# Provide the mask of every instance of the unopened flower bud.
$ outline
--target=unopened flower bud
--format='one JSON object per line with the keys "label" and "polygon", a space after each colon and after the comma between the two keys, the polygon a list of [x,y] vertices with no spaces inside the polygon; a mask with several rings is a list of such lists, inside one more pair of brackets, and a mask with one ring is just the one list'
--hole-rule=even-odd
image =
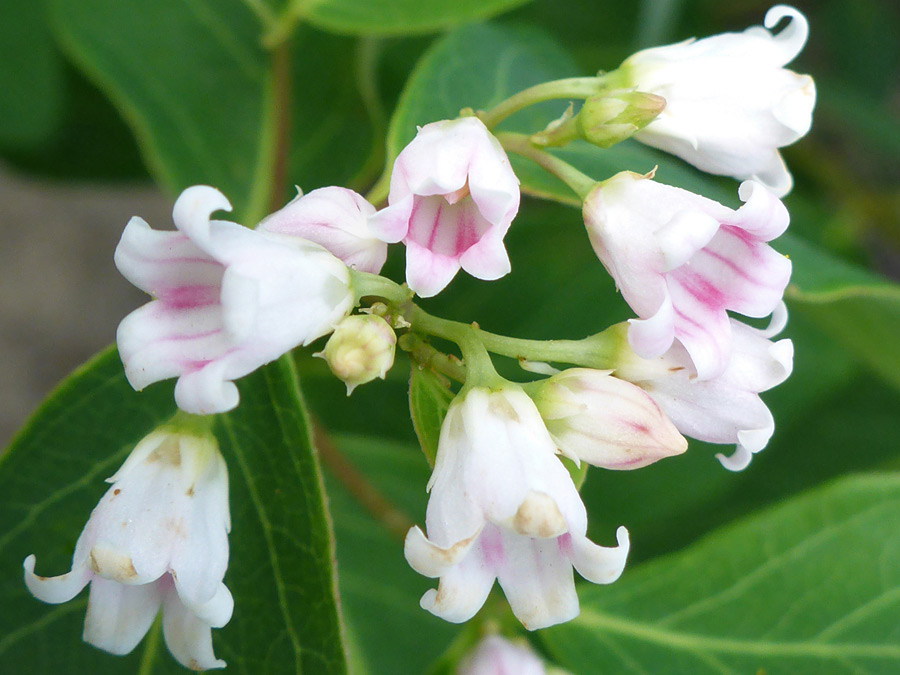
{"label": "unopened flower bud", "polygon": [[637,386],[612,376],[609,372],[575,367],[545,380],[535,397],[535,402],[554,441],[564,455],[597,466],[610,469],[631,469],[643,467],[665,457],[683,453],[687,447],[687,442],[650,396]]}
{"label": "unopened flower bud", "polygon": [[608,148],[628,138],[655,119],[666,106],[666,99],[655,94],[636,91],[626,91],[608,95],[599,95],[588,98],[574,120],[579,136],[591,143],[604,148]]}
{"label": "unopened flower bud", "polygon": [[348,396],[359,385],[369,382],[377,378],[383,379],[393,364],[396,344],[396,335],[385,319],[375,314],[349,316],[339,324],[321,352],[315,355],[326,360],[333,374],[347,384]]}

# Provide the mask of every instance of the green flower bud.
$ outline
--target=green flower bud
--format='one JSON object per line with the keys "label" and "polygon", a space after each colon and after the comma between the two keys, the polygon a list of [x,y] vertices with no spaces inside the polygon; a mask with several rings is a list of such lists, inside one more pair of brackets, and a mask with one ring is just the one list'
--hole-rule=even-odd
{"label": "green flower bud", "polygon": [[346,384],[349,396],[357,386],[379,378],[384,379],[387,372],[393,364],[396,344],[396,335],[385,319],[376,314],[348,316],[340,322],[323,350],[315,355],[326,360],[332,373]]}
{"label": "green flower bud", "polygon": [[587,99],[575,119],[575,123],[578,135],[593,144],[606,148],[628,138],[655,119],[665,107],[666,101],[663,97],[653,94],[636,91],[626,91],[611,94],[594,96]]}

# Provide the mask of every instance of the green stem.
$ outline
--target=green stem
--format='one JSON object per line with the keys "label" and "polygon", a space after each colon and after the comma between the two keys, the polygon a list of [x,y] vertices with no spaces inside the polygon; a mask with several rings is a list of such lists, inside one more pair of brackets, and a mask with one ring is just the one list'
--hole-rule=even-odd
{"label": "green stem", "polygon": [[535,146],[527,135],[509,132],[503,132],[496,135],[505,149],[531,160],[564,182],[569,187],[583,200],[593,189],[597,183],[597,181],[583,173],[565,161]]}
{"label": "green stem", "polygon": [[270,179],[270,188],[268,204],[268,212],[273,213],[284,205],[284,196],[287,180],[288,157],[290,148],[292,90],[291,77],[291,59],[290,42],[282,41],[271,52],[273,76],[273,113],[275,129],[274,137],[273,160]]}
{"label": "green stem", "polygon": [[582,77],[580,78],[568,78],[542,83],[519,92],[508,98],[489,110],[478,113],[478,117],[490,130],[509,116],[531,105],[548,100],[559,99],[585,99],[599,92],[604,87],[604,77]]}
{"label": "green stem", "polygon": [[436,349],[419,336],[413,333],[407,333],[398,340],[399,347],[409,353],[415,363],[422,367],[431,369],[461,383],[466,382],[466,366],[456,357],[442,352]]}
{"label": "green stem", "polygon": [[397,311],[411,326],[413,330],[447,340],[459,345],[464,357],[470,357],[482,349],[500,355],[523,360],[563,363],[598,369],[614,368],[618,338],[608,331],[579,340],[534,340],[509,337],[482,330],[476,326],[438,317],[430,314],[414,303],[409,289],[381,276],[352,270],[353,285],[358,297],[379,297],[394,305]]}

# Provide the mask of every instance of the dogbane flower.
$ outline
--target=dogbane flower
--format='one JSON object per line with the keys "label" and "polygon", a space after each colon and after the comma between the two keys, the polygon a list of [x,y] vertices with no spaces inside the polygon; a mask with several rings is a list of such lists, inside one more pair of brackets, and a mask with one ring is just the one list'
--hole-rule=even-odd
{"label": "dogbane flower", "polygon": [[387,257],[387,244],[376,237],[370,226],[370,221],[377,211],[365,198],[353,191],[342,187],[331,186],[314,190],[304,195],[299,195],[280,210],[268,216],[256,226],[258,230],[301,238],[321,245],[351,268],[375,274],[379,273]]}
{"label": "dogbane flower", "polygon": [[597,186],[585,199],[583,213],[592,246],[627,302],[640,318],[632,320],[627,337],[636,354],[648,359],[665,354],[676,338],[688,352],[700,379],[709,379],[722,373],[730,360],[731,330],[727,309],[751,317],[766,317],[779,306],[791,272],[791,262],[765,243],[784,233],[789,221],[787,210],[774,195],[757,182],[745,181],[738,190],[744,205],[736,211],[688,191],[659,183],[648,177],[624,171]]}
{"label": "dogbane flower", "polygon": [[633,384],[613,376],[611,372],[584,368],[570,368],[543,381],[534,398],[538,409],[554,442],[562,453],[571,459],[608,469],[634,469],[643,467],[663,458],[683,453],[687,448],[687,442],[648,394]]}
{"label": "dogbane flower", "polygon": [[298,346],[328,333],[350,310],[354,301],[347,266],[319,245],[299,238],[251,230],[230,222],[210,220],[211,213],[232,208],[221,192],[205,185],[185,189],[174,205],[173,220],[178,231],[155,231],[141,218],[131,218],[114,255],[116,266],[129,281],[156,298],[127,316],[119,325],[116,341],[129,383],[137,390],[162,379],[177,377],[175,399],[180,409],[197,415],[224,412],[236,406],[240,398],[234,381]]}
{"label": "dogbane flower", "polygon": [[25,583],[33,595],[44,602],[58,604],[71,600],[89,583],[90,589],[83,639],[99,648],[117,655],[130,653],[147,632],[161,608],[164,639],[170,651],[181,664],[194,669],[222,668],[226,663],[214,657],[210,628],[223,626],[231,619],[233,599],[223,581],[228,561],[228,532],[230,528],[227,469],[214,438],[208,432],[200,434],[170,426],[158,429],[139,442],[119,470],[108,480],[112,485],[94,509],[75,546],[71,571],[55,578],[36,576],[34,554],[24,560]]}
{"label": "dogbane flower", "polygon": [[[796,142],[809,131],[816,97],[815,84],[810,76],[797,74],[783,67],[801,51],[808,37],[808,21],[797,9],[779,4],[766,12],[764,27],[754,26],[741,33],[730,33],[643,50],[629,57],[613,76],[619,85],[659,95],[666,99],[666,107],[655,120],[634,135],[638,141],[676,155],[706,172],[760,181],[780,197],[790,191],[793,181],[777,149]],[[766,30],[773,28],[786,16],[791,22],[776,36]]]}
{"label": "dogbane flower", "polygon": [[571,567],[593,583],[613,583],[622,572],[629,547],[628,533],[622,526],[617,530],[618,547],[604,548],[586,539],[587,512],[567,470],[556,456],[556,448],[532,400],[520,389],[511,386],[496,391],[475,387],[453,400],[441,429],[435,467],[427,488],[431,491],[426,514],[427,537],[417,525],[407,535],[404,552],[408,562],[421,575],[440,579],[438,588],[427,591],[419,604],[441,618],[456,623],[470,619],[483,604],[497,578],[515,615],[529,631],[573,619],[580,612]]}
{"label": "dogbane flower", "polygon": [[494,280],[508,273],[511,266],[502,240],[519,208],[520,195],[518,181],[499,142],[475,116],[426,124],[396,158],[392,171],[388,207],[377,214],[372,225],[380,237],[387,242],[403,241],[407,248],[406,277],[409,287],[422,297],[432,297],[448,285],[460,268],[479,279]]}
{"label": "dogbane flower", "polygon": [[498,635],[489,635],[480,641],[473,651],[466,655],[460,662],[456,670],[456,675],[546,675],[546,670],[543,662],[525,641],[510,641]]}
{"label": "dogbane flower", "polygon": [[737,444],[732,456],[716,455],[724,467],[733,471],[743,470],[751,461],[752,455],[764,449],[774,432],[774,418],[758,394],[783,383],[791,373],[793,365],[793,345],[791,339],[771,340],[785,325],[787,313],[782,304],[767,330],[756,329],[730,318],[733,346],[728,364],[721,374],[709,380],[698,380],[688,352],[677,342],[663,355],[655,359],[642,359],[632,352],[623,339],[616,369],[617,376],[635,383],[649,394],[684,435],[715,444]]}

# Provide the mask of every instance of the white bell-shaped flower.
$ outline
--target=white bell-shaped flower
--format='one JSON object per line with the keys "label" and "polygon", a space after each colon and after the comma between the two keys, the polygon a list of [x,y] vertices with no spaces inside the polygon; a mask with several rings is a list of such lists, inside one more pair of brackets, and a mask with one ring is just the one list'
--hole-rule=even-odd
{"label": "white bell-shaped flower", "polygon": [[[803,49],[808,36],[808,21],[793,7],[778,5],[766,12],[764,27],[754,26],[740,33],[729,33],[643,50],[629,57],[613,76],[619,85],[665,97],[666,106],[659,116],[634,136],[637,140],[676,155],[706,172],[759,181],[781,197],[791,190],[792,179],[777,149],[796,142],[809,131],[816,98],[815,84],[810,76],[798,74],[784,67]],[[775,36],[770,31],[786,16],[791,22]]]}
{"label": "white bell-shaped flower", "polygon": [[188,413],[209,414],[227,411],[238,404],[239,394],[234,382],[299,345],[306,344],[329,332],[351,310],[354,299],[347,267],[320,245],[293,237],[251,230],[230,222],[210,220],[212,212],[232,209],[224,196],[212,187],[197,186],[186,189],[176,201],[172,218],[178,231],[154,231],[140,217],[130,220],[115,253],[115,264],[126,279],[156,298],[123,319],[118,328],[117,343],[128,380],[137,391],[158,380],[179,377],[174,393],[178,406]]}
{"label": "white bell-shaped flower", "polygon": [[774,418],[759,394],[784,382],[791,373],[793,365],[793,345],[791,339],[771,340],[784,326],[787,312],[782,305],[768,330],[759,330],[730,318],[733,345],[729,361],[724,371],[718,377],[699,381],[690,357],[682,345],[675,343],[670,350],[657,359],[640,359],[624,343],[615,372],[617,376],[634,382],[649,394],[684,435],[715,444],[735,444],[736,448],[732,456],[716,455],[726,469],[739,472],[751,462],[752,455],[764,449],[774,432]]}
{"label": "white bell-shaped flower", "polygon": [[425,576],[441,579],[437,590],[431,589],[421,598],[421,607],[451,622],[464,622],[473,616],[485,601],[497,578],[515,615],[530,631],[573,619],[579,612],[572,567],[593,583],[612,583],[622,574],[629,546],[627,531],[621,526],[617,533],[618,547],[604,548],[587,540],[587,512],[567,470],[556,455],[556,448],[532,400],[518,387],[508,386],[499,390],[474,387],[453,401],[442,426],[435,467],[428,486],[431,492],[426,515],[427,536],[416,526],[406,535],[405,556],[412,567]]}
{"label": "white bell-shaped flower", "polygon": [[180,663],[194,669],[222,668],[226,664],[213,655],[211,628],[224,626],[231,619],[233,600],[223,581],[228,562],[228,532],[230,528],[227,469],[213,436],[168,426],[152,432],[137,445],[120,469],[107,481],[113,483],[93,511],[76,544],[71,571],[58,577],[36,576],[34,554],[24,560],[25,582],[33,595],[44,602],[59,604],[73,599],[88,583],[91,587],[84,629],[84,640],[115,655],[130,653],[149,629],[161,607],[163,631],[168,648]]}

